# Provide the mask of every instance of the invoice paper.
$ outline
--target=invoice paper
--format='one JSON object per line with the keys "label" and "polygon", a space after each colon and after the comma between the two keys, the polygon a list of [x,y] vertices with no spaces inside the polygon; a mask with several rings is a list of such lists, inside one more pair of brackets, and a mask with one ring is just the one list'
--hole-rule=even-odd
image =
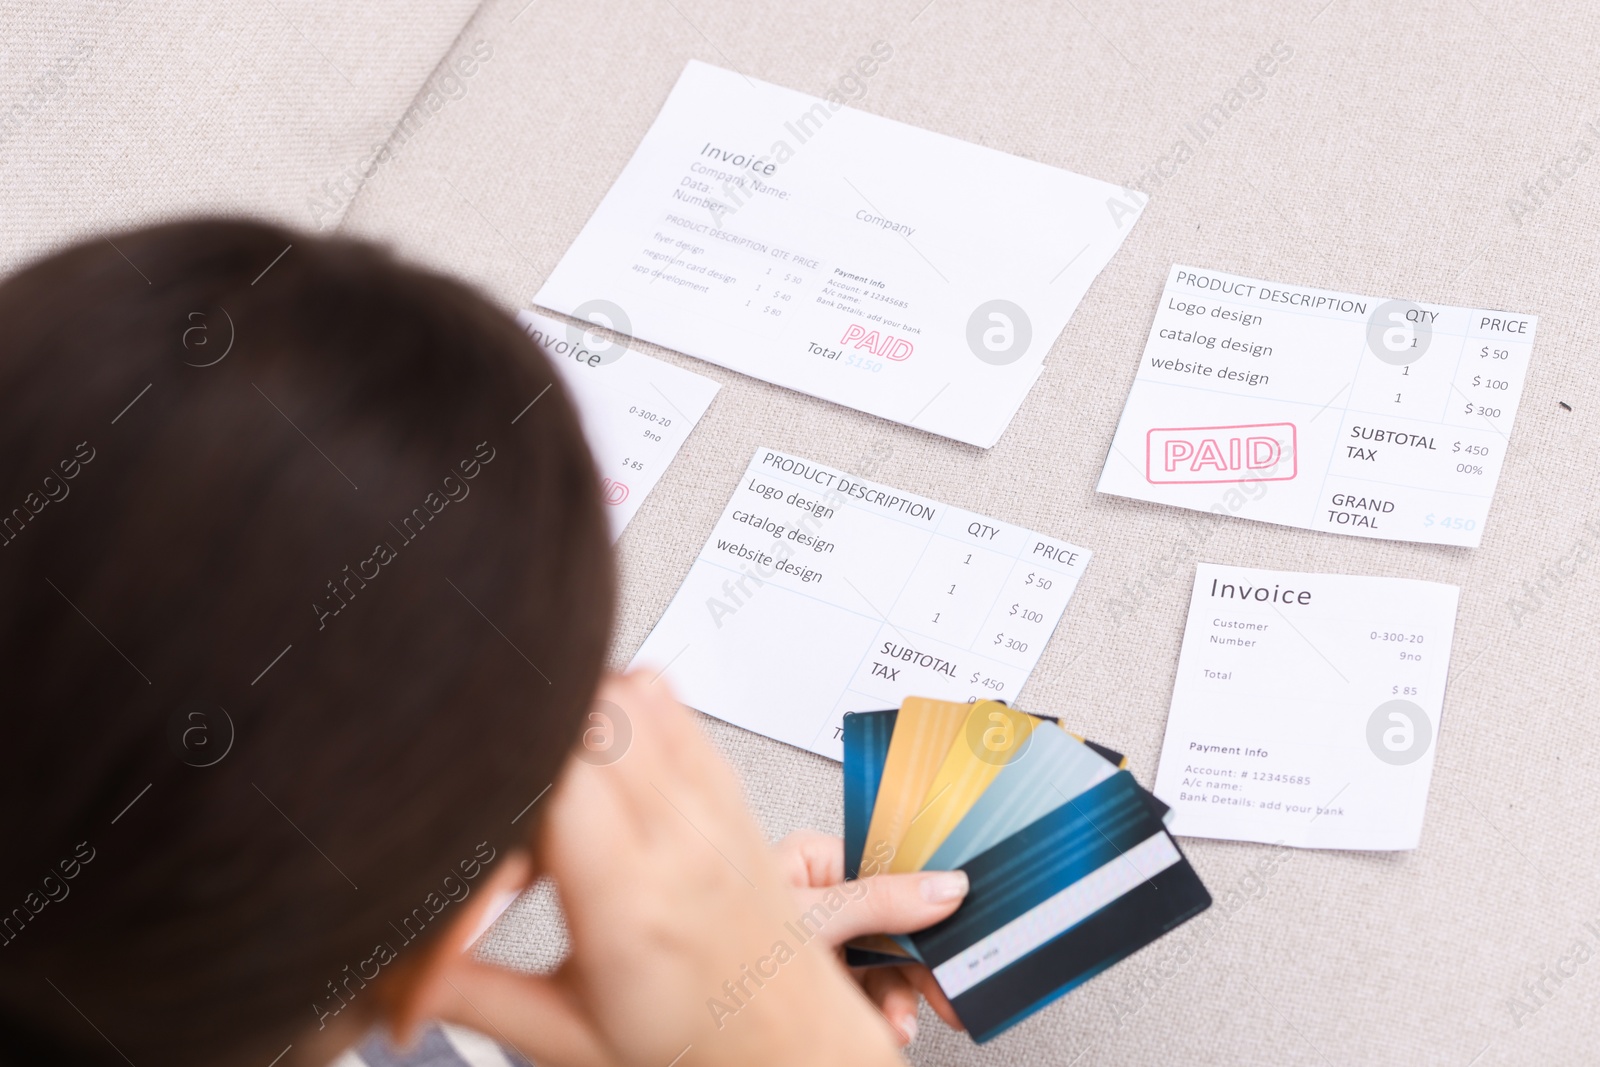
{"label": "invoice paper", "polygon": [[1281,572],[1200,563],[1197,570],[1155,789],[1156,796],[1173,807],[1172,831],[1178,835],[1254,841],[1312,848],[1402,850],[1418,846],[1438,735],[1459,590],[1454,586],[1409,579]]}
{"label": "invoice paper", "polygon": [[617,540],[709,406],[720,384],[580,327],[528,311],[520,311],[517,320],[555,366],[573,400],[598,469],[613,542]]}
{"label": "invoice paper", "polygon": [[1043,360],[1084,294],[1133,226],[1140,207],[1114,185],[876,116],[691,60],[629,163],[534,301],[771,382],[984,448],[996,443],[1041,371]]}
{"label": "invoice paper", "polygon": [[1102,492],[1292,526],[1369,537],[1475,547],[1479,544],[1507,447],[1534,340],[1536,316],[1371,298],[1173,266],[1098,487]]}
{"label": "invoice paper", "polygon": [[898,707],[908,695],[951,700],[1014,700],[1051,636],[1091,554],[1065,542],[767,448],[759,448],[672,603],[633,659],[634,666],[659,670],[685,704],[737,725],[835,759],[842,759],[842,721],[846,712]]}

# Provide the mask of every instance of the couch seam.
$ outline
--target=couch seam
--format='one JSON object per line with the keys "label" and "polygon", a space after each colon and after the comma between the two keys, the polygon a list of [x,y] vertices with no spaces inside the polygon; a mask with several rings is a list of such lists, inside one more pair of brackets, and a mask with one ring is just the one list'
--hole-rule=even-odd
{"label": "couch seam", "polygon": [[[491,0],[479,0],[466,17],[435,63],[428,71],[404,106],[399,111],[375,156],[393,152],[396,138],[406,118],[418,105],[429,87],[456,51],[462,40]],[[356,189],[340,210],[336,224],[329,228],[331,232],[342,233],[350,213],[364,193],[375,169],[367,167],[367,173],[360,174]]]}

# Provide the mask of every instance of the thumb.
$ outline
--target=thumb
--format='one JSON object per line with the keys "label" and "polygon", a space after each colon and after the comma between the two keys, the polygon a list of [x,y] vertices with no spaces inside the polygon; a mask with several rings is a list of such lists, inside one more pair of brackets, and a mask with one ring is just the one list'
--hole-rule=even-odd
{"label": "thumb", "polygon": [[968,891],[968,876],[962,870],[877,875],[832,886],[792,890],[803,911],[801,921],[819,925],[823,940],[834,947],[866,933],[900,934],[921,930],[946,918],[957,909]]}

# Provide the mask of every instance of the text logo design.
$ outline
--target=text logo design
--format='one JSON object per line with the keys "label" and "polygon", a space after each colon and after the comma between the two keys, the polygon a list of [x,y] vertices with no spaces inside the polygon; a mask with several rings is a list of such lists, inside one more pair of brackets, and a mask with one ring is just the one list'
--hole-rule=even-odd
{"label": "text logo design", "polygon": [[1147,480],[1153,484],[1187,483],[1194,484],[1251,481],[1280,481],[1293,479],[1297,473],[1297,427],[1291,423],[1267,423],[1232,426],[1153,428],[1147,433]]}
{"label": "text logo design", "polygon": [[611,701],[597,700],[592,705],[583,722],[583,731],[573,752],[577,758],[591,765],[604,766],[615,763],[624,756],[631,742],[631,721],[622,708]]}
{"label": "text logo design", "polygon": [[1373,712],[1366,725],[1366,737],[1369,748],[1377,758],[1386,763],[1397,766],[1411,764],[1422,758],[1431,746],[1432,728],[1430,719],[1421,707],[1408,700],[1398,699],[1384,702]]}
{"label": "text logo design", "polygon": [[217,765],[228,755],[235,740],[235,730],[230,715],[219,705],[198,701],[189,701],[182,706],[169,717],[167,732],[169,748],[181,761],[190,766],[202,768]]}
{"label": "text logo design", "polygon": [[630,493],[629,487],[625,484],[608,477],[601,479],[603,503],[613,506],[619,505],[627,499]]}
{"label": "text logo design", "polygon": [[1013,363],[1026,354],[1032,340],[1031,321],[1026,313],[1019,305],[1007,300],[995,299],[980,305],[969,317],[966,329],[966,338],[970,349],[978,359],[991,365],[1001,366]]}
{"label": "text logo design", "polygon": [[1367,346],[1379,360],[1390,365],[1400,366],[1414,362],[1424,354],[1431,343],[1433,321],[1438,313],[1424,309],[1409,301],[1391,300],[1380,304],[1368,319],[1367,332]]}
{"label": "text logo design", "polygon": [[882,358],[897,362],[906,360],[913,353],[914,347],[912,343],[887,332],[881,333],[876,330],[868,330],[860,324],[850,324],[840,341],[841,345],[849,344],[858,349],[865,349]]}
{"label": "text logo design", "polygon": [[620,340],[611,340],[595,331],[575,325],[569,325],[567,331],[569,345],[584,349],[599,358],[593,365],[601,366],[614,362],[624,355],[632,338],[631,319],[619,305],[605,299],[591,299],[573,308],[572,316],[622,335]]}

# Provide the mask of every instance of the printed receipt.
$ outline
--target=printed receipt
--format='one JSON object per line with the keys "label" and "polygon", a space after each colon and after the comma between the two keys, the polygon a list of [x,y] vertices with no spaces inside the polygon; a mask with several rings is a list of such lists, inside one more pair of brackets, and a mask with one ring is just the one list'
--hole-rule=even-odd
{"label": "printed receipt", "polygon": [[1473,547],[1479,545],[1500,472],[1533,346],[1537,317],[1329,292],[1174,265],[1098,486],[1101,492],[1297,527],[1369,537]]}
{"label": "printed receipt", "polygon": [[638,149],[536,297],[536,303],[789,388],[985,448],[997,442],[1040,372],[1047,353],[1089,287],[1132,229],[1140,208],[1119,187],[690,61]]}
{"label": "printed receipt", "polygon": [[[600,476],[613,543],[617,540],[708,408],[720,386],[711,380],[575,326],[528,311],[518,313],[518,323],[550,358],[574,402]],[[518,418],[537,410],[531,405]]]}
{"label": "printed receipt", "polygon": [[1332,849],[1403,850],[1418,846],[1437,742],[1459,590],[1454,586],[1408,579],[1296,573],[1200,564],[1197,571],[1154,793],[1174,810],[1174,834]]}
{"label": "printed receipt", "polygon": [[860,478],[811,461],[760,448],[675,597],[632,663],[660,671],[682,701],[698,710],[792,745],[842,760],[842,719],[846,712],[895,708],[910,695],[952,700],[1014,700],[1043,652],[1091,554],[1065,542]]}

